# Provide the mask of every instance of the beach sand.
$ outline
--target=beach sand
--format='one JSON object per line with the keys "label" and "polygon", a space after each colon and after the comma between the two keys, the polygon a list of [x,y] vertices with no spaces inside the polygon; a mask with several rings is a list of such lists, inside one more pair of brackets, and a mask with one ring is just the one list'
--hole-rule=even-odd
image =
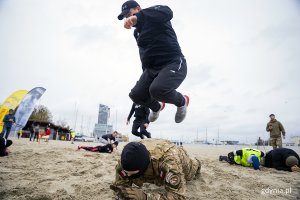
{"label": "beach sand", "polygon": [[[4,157],[0,157],[0,199],[37,200],[41,199],[45,200],[56,199],[54,200],[70,199],[83,200],[81,199],[100,200],[113,199],[113,192],[109,189],[109,185],[114,181],[115,175],[114,169],[121,152],[124,142],[119,145],[117,154],[109,154],[88,152],[84,150],[76,151],[78,145],[94,146],[98,143],[88,143],[76,142],[72,144],[68,141],[54,141],[50,140],[49,143],[41,142],[40,144],[36,142],[29,142],[26,138],[19,139],[13,138],[14,143],[10,148],[12,153],[8,156]],[[224,146],[202,145],[183,145],[189,154],[200,159],[202,163],[201,178],[187,183],[187,195],[188,199],[214,199],[218,200],[223,199],[253,199],[257,200],[274,199],[300,199],[300,173],[293,173],[264,168],[260,171],[256,171],[251,168],[231,165],[218,161],[218,156],[222,154],[225,155],[229,152],[235,149],[241,149],[243,146]],[[145,184],[145,190],[162,190]],[[294,149],[300,154],[298,146]],[[264,150],[261,146],[259,149]],[[269,146],[266,150],[270,150]]]}

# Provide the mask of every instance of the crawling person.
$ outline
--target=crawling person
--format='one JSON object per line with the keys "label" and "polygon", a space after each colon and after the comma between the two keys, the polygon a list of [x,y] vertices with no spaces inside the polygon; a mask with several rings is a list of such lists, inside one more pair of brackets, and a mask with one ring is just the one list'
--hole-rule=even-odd
{"label": "crawling person", "polygon": [[299,156],[294,150],[286,148],[276,148],[266,153],[266,156],[262,159],[261,164],[265,167],[270,168],[274,168],[278,170],[288,171],[293,172],[300,172],[300,160]]}
{"label": "crawling person", "polygon": [[118,141],[115,141],[115,142],[111,144],[107,144],[103,146],[90,147],[88,146],[78,146],[78,150],[83,149],[87,151],[95,152],[104,153],[112,153],[116,151],[118,145]]}
{"label": "crawling person", "polygon": [[228,162],[229,164],[233,164],[240,165],[246,167],[252,167],[256,170],[260,169],[260,161],[264,154],[262,151],[255,149],[248,148],[244,148],[241,150],[237,150],[228,153],[228,156],[219,156],[219,161],[223,161],[224,160]]}

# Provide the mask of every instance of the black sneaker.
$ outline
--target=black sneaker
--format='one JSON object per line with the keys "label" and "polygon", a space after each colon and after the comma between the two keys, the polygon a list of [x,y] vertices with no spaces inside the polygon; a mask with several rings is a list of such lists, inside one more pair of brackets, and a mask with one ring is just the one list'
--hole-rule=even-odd
{"label": "black sneaker", "polygon": [[151,134],[152,133],[148,132],[144,135],[148,138],[151,138]]}

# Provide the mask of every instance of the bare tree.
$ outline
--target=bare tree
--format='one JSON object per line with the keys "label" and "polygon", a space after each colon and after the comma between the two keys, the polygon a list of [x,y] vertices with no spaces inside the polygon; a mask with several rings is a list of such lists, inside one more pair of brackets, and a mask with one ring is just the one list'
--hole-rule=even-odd
{"label": "bare tree", "polygon": [[30,117],[30,120],[37,121],[43,121],[52,122],[52,113],[50,111],[47,107],[43,105],[39,105],[38,107],[35,107]]}
{"label": "bare tree", "polygon": [[68,128],[69,130],[69,127],[66,121],[64,120],[58,120],[56,123],[57,125],[63,127],[64,128]]}

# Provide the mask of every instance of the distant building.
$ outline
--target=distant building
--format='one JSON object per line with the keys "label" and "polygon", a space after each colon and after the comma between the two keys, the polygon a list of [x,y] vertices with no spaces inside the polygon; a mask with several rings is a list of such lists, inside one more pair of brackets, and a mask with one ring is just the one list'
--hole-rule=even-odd
{"label": "distant building", "polygon": [[300,136],[292,136],[290,139],[291,143],[294,143],[294,145],[299,146],[300,146]]}
{"label": "distant building", "polygon": [[113,129],[113,126],[110,124],[108,124],[108,120],[110,116],[110,108],[108,106],[101,104],[99,106],[98,121],[98,122],[99,123],[95,124],[94,130],[94,134],[95,138],[101,138],[101,136],[107,134],[112,133]]}
{"label": "distant building", "polygon": [[110,108],[108,106],[101,104],[99,106],[98,120],[98,124],[106,124],[108,123],[108,119],[110,116]]}
{"label": "distant building", "polygon": [[226,145],[236,145],[240,142],[238,141],[219,141],[222,143]]}
{"label": "distant building", "polygon": [[113,132],[113,126],[108,124],[95,124],[94,133],[94,134],[96,137],[96,138],[100,137],[99,138],[103,135],[108,134]]}

